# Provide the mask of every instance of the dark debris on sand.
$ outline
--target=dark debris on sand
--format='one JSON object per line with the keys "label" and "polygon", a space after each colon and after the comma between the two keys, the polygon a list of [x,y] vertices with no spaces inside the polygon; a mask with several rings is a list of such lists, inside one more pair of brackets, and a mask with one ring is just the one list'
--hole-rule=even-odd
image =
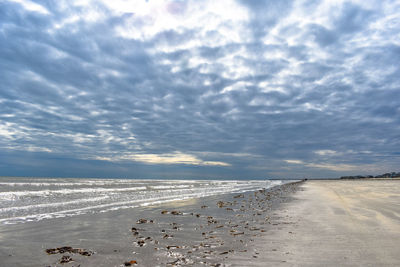
{"label": "dark debris on sand", "polygon": [[[156,219],[152,218],[137,218],[132,222],[136,225],[130,228],[129,236],[131,243],[126,245],[131,249],[131,253],[135,255],[135,259],[121,258],[120,266],[225,266],[227,259],[238,253],[244,253],[249,256],[249,262],[259,254],[251,252],[251,243],[256,238],[265,234],[270,228],[285,222],[280,221],[273,212],[275,205],[287,200],[290,193],[297,190],[297,183],[291,183],[281,186],[249,193],[243,193],[231,196],[231,199],[217,201],[214,205],[209,201],[205,201],[207,205],[201,204],[194,210],[201,211],[201,214],[189,210],[158,210]],[[79,263],[79,256],[92,256],[94,252],[86,249],[64,246],[44,250],[49,255],[64,254],[56,263],[72,267],[70,264]],[[112,250],[116,253],[121,250]]]}
{"label": "dark debris on sand", "polygon": [[[243,193],[233,196],[231,201],[216,201],[216,210],[212,211],[213,207],[202,205],[198,207],[207,213],[199,214],[174,210],[162,210],[161,214],[166,216],[159,217],[157,222],[143,229],[131,228],[136,249],[132,248],[135,254],[151,255],[152,263],[161,266],[225,266],[224,261],[233,253],[250,253],[248,249],[254,239],[266,232],[265,226],[271,225],[271,210],[274,204],[285,201],[289,192],[297,191],[297,183],[292,183],[269,189],[264,189],[251,193]],[[140,224],[153,223],[152,219],[139,219],[136,223]],[[249,254],[249,260],[258,256]],[[142,232],[146,232],[147,237],[140,236]],[[157,263],[153,262],[157,258]]]}
{"label": "dark debris on sand", "polygon": [[[66,254],[64,253],[73,254],[79,254],[79,255],[88,257],[93,255],[95,253],[92,251],[80,248],[75,248],[68,246],[64,246],[62,247],[46,249],[45,251],[48,255],[61,254]],[[65,264],[76,261],[69,255],[63,255],[59,261],[57,262],[61,264]],[[75,266],[79,267],[80,265]]]}
{"label": "dark debris on sand", "polygon": [[94,254],[94,252],[80,248],[73,248],[69,246],[65,246],[63,247],[47,249],[46,248],[46,253],[49,254],[59,254],[70,253],[79,254],[83,256],[90,256]]}

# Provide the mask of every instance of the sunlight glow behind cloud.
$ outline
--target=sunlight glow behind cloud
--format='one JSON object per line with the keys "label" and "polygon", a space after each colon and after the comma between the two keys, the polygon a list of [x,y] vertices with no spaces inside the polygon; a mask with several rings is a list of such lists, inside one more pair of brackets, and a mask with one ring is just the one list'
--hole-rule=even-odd
{"label": "sunlight glow behind cloud", "polygon": [[145,163],[154,164],[181,164],[188,165],[211,166],[222,166],[226,167],[231,165],[227,163],[215,161],[204,161],[200,159],[193,155],[186,154],[179,152],[173,152],[175,153],[159,154],[131,154],[121,155],[111,158],[99,157],[96,159],[103,160],[113,161],[126,160],[131,160]]}

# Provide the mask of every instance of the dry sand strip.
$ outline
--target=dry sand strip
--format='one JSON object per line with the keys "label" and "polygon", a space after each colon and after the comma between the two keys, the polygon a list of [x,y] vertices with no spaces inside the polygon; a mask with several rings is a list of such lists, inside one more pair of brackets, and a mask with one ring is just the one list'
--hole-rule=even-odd
{"label": "dry sand strip", "polygon": [[259,257],[251,261],[243,255],[237,254],[230,258],[230,263],[234,266],[400,266],[400,180],[339,180],[319,181],[308,181],[301,185],[301,190],[297,191],[294,196],[295,200],[284,204],[279,210],[275,211],[271,219],[272,224],[275,228],[270,229],[263,238],[256,241],[252,249],[259,252]]}

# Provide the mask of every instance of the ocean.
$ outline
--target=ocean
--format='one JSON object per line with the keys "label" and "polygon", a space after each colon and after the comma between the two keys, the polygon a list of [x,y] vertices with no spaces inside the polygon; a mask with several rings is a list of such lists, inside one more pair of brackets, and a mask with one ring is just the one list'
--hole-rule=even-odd
{"label": "ocean", "polygon": [[173,201],[232,193],[239,193],[269,188],[293,181],[277,180],[157,180],[119,179],[50,178],[27,178],[1,177],[0,182],[0,224],[17,224],[56,218],[77,216],[82,214],[101,213],[116,210],[148,206]]}

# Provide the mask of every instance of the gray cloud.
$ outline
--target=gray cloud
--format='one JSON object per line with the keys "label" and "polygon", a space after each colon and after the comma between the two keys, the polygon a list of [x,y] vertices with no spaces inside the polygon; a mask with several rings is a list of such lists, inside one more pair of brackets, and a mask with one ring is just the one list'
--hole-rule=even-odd
{"label": "gray cloud", "polygon": [[292,6],[295,1],[273,1],[269,0],[265,1],[256,1],[258,0],[250,1],[245,1],[240,0],[239,3],[246,7],[250,10],[252,18],[249,24],[249,28],[253,31],[254,37],[256,39],[262,37],[274,26],[279,22],[279,20],[289,15],[292,10]]}
{"label": "gray cloud", "polygon": [[[107,3],[78,6],[65,2],[42,2],[35,8],[12,2],[3,2],[0,11],[0,145],[2,152],[0,175],[165,177],[216,178],[293,177],[325,177],[351,173],[377,173],[395,169],[399,160],[400,104],[399,72],[400,48],[395,37],[399,28],[393,26],[400,7],[393,2],[390,8],[345,2],[334,10],[326,2],[295,1],[278,4],[272,1],[239,2],[232,20],[218,9],[208,10],[207,2],[201,9],[191,2],[184,6],[161,6],[159,15],[168,9],[169,22],[157,23],[164,15],[153,17],[140,9],[119,11]],[[194,23],[189,19],[197,16],[202,23]],[[74,171],[66,170],[63,166],[76,166]],[[305,19],[298,15],[304,13],[310,16]],[[184,25],[175,21],[186,20]]]}

